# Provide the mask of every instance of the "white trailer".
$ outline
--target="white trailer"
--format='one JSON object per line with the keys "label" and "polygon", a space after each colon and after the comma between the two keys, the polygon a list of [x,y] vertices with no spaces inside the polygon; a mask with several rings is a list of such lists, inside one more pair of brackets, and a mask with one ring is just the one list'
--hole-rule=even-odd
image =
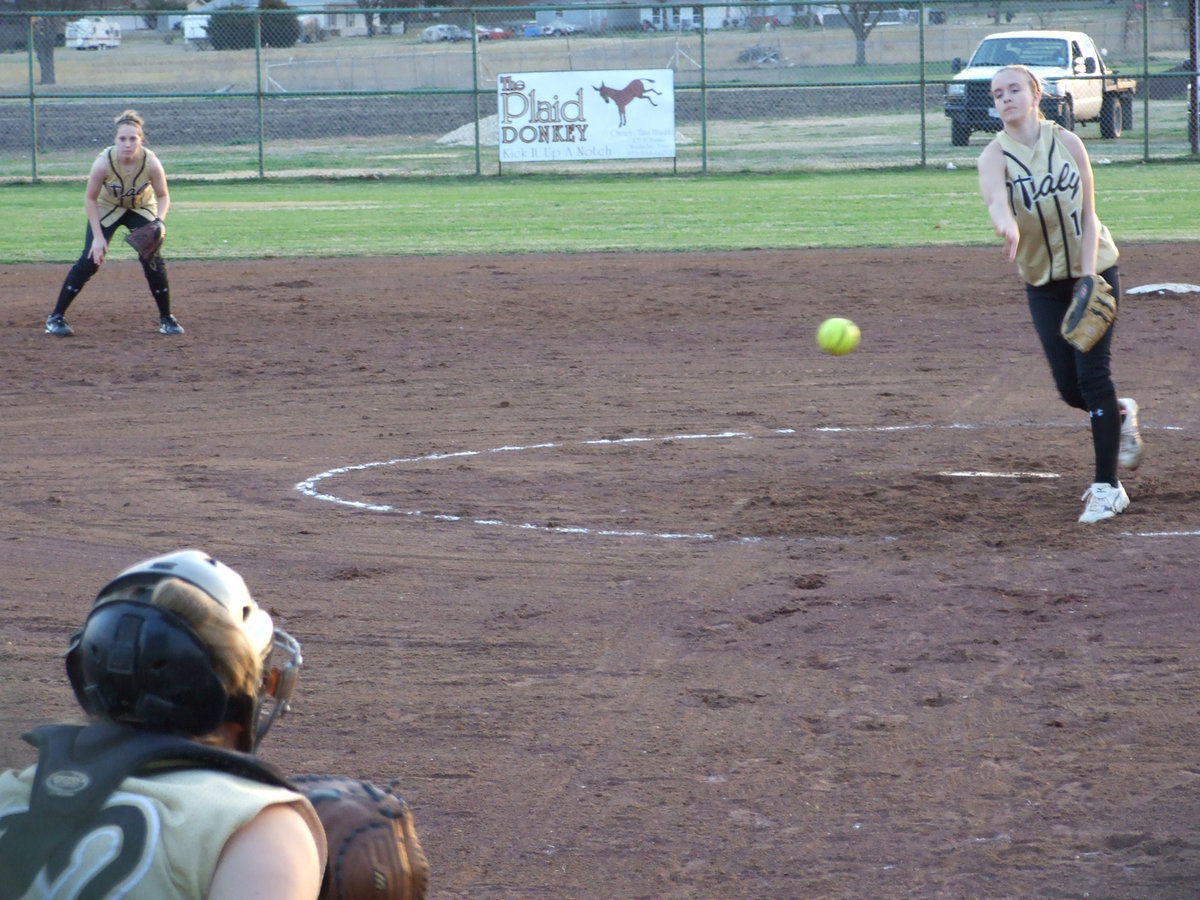
{"label": "white trailer", "polygon": [[208,31],[211,17],[207,15],[194,14],[184,16],[181,21],[181,28],[185,44],[201,49],[207,49],[211,46]]}
{"label": "white trailer", "polygon": [[65,29],[65,41],[67,47],[83,50],[98,49],[109,49],[119,47],[121,40],[121,29],[119,24],[113,20],[96,17],[89,17],[71,21]]}

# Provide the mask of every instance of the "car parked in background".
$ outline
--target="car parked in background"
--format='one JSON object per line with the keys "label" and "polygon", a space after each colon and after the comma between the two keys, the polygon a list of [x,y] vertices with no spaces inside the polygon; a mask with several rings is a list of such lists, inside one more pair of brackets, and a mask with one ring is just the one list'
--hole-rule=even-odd
{"label": "car parked in background", "polygon": [[450,24],[436,24],[427,27],[420,32],[419,41],[423,43],[431,43],[443,41],[455,42],[472,40],[470,33],[456,25]]}
{"label": "car parked in background", "polygon": [[475,30],[476,36],[478,40],[506,39],[512,37],[512,31],[506,28],[495,26],[491,26],[493,27],[478,25]]}
{"label": "car parked in background", "polygon": [[565,36],[580,33],[581,29],[573,24],[563,21],[541,26],[541,34],[544,36]]}

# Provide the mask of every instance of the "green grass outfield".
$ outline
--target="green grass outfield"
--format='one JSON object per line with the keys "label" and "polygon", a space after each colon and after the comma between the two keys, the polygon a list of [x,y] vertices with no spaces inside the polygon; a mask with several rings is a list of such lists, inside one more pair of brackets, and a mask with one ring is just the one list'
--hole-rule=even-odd
{"label": "green grass outfield", "polygon": [[[760,248],[974,245],[996,242],[979,196],[974,169],[906,169],[857,173],[691,176],[523,176],[503,178],[368,179],[211,182],[177,180],[172,183],[167,256],[171,259],[225,259],[379,255],[620,251],[703,251]],[[1149,165],[1112,165],[1096,167],[1097,211],[1119,242],[1200,241],[1200,164],[1187,162]],[[0,263],[70,262],[79,254],[84,230],[82,172],[79,182],[0,185],[9,226],[0,233]],[[133,252],[119,241],[114,251],[120,256]]]}

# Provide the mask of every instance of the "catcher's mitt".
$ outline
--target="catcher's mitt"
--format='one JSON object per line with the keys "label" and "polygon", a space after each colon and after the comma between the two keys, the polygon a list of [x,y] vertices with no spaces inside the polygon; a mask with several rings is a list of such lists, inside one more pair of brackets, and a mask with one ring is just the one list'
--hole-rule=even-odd
{"label": "catcher's mitt", "polygon": [[152,258],[162,244],[165,237],[165,224],[157,218],[146,224],[128,232],[125,237],[125,241],[136,250],[141,259],[148,260]]}
{"label": "catcher's mitt", "polygon": [[1103,337],[1116,317],[1117,305],[1110,287],[1102,276],[1082,276],[1076,283],[1070,304],[1061,324],[1060,334],[1077,349],[1086,353]]}
{"label": "catcher's mitt", "polygon": [[416,833],[412,815],[405,800],[391,789],[346,777],[330,775],[308,775],[291,778],[292,783],[307,796],[317,812],[326,833],[329,855],[319,900],[423,900],[427,894],[429,882],[429,866]]}

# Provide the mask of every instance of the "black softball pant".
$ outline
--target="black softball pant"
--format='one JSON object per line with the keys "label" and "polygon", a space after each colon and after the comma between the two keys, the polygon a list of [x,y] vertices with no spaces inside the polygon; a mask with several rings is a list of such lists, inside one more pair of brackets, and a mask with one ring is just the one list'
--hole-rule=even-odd
{"label": "black softball pant", "polygon": [[[1119,451],[1121,416],[1111,370],[1111,345],[1116,328],[1116,321],[1090,351],[1083,353],[1077,350],[1060,335],[1060,325],[1070,303],[1075,279],[1064,279],[1037,286],[1026,284],[1025,288],[1032,321],[1050,368],[1055,385],[1061,397],[1069,406],[1086,411],[1090,416],[1096,460],[1095,482],[1117,483],[1117,455]],[[1120,303],[1119,267],[1114,266],[1099,274],[1111,285],[1113,297]]]}
{"label": "black softball pant", "polygon": [[[54,310],[54,314],[64,314],[74,299],[100,267],[90,257],[94,234],[89,221],[86,227],[83,252],[69,272],[63,284]],[[169,284],[165,263],[157,250],[149,260],[139,258],[146,280],[161,316],[171,315]],[[120,226],[132,230],[147,223],[145,218],[130,210],[109,225],[101,226],[106,241],[111,242],[113,236]]]}

